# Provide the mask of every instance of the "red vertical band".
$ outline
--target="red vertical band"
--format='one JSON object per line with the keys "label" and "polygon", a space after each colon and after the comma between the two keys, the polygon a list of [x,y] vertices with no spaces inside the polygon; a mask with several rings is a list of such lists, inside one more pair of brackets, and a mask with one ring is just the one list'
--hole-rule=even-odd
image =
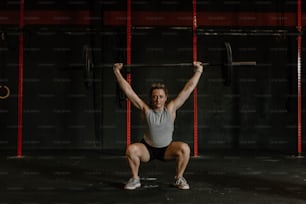
{"label": "red vertical band", "polygon": [[302,30],[302,9],[301,0],[297,0],[297,27],[299,32],[303,31]]}
{"label": "red vertical band", "polygon": [[[127,65],[131,64],[131,23],[131,0],[127,0],[127,11],[126,38],[126,53],[127,59],[126,63]],[[128,146],[131,142],[131,103],[129,99],[127,99],[126,104],[126,145]],[[130,83],[131,83],[131,72],[127,73],[127,82]]]}
{"label": "red vertical band", "polygon": [[[197,99],[197,88],[195,88],[193,92],[194,100],[194,156],[198,156],[198,118]],[[196,35],[197,29],[197,19],[196,4],[196,0],[194,0],[192,1],[193,7],[193,14],[192,12],[193,18],[192,17],[193,21],[193,61],[197,61],[197,33]]]}
{"label": "red vertical band", "polygon": [[297,115],[298,123],[298,132],[297,130],[298,136],[298,154],[300,155],[302,152],[302,95],[302,91],[301,72],[301,60],[302,40],[302,36],[298,36],[297,40],[298,42],[298,56],[297,71],[298,77],[297,82],[298,80],[298,87],[297,85],[298,91],[298,98],[297,96],[298,102],[298,108],[297,112],[298,116]]}
{"label": "red vertical band", "polygon": [[24,54],[24,44],[23,46],[24,40],[23,32],[24,24],[24,0],[20,0],[20,12],[19,27],[20,31],[19,40],[19,70],[18,89],[18,126],[17,145],[17,157],[21,157],[22,155],[22,140],[23,120],[23,74]]}
{"label": "red vertical band", "polygon": [[[298,133],[297,137],[298,143],[297,141],[298,154],[301,155],[302,153],[302,89],[301,72],[301,68],[302,48],[302,37],[300,34],[297,39],[298,48],[297,53],[297,75],[298,87],[297,85],[298,91],[298,108],[297,112],[298,116],[297,115],[298,123],[298,129],[297,133]],[[301,4],[301,0],[298,0],[297,3],[297,26],[298,32],[302,32],[302,17]]]}

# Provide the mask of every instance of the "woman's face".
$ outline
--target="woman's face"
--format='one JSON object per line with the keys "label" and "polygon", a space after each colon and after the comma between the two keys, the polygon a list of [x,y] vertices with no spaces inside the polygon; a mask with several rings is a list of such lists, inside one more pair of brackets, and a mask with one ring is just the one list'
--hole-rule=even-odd
{"label": "woman's face", "polygon": [[151,102],[154,110],[155,109],[159,109],[159,110],[163,109],[165,104],[167,100],[167,97],[164,90],[162,89],[155,89],[152,91],[151,98]]}

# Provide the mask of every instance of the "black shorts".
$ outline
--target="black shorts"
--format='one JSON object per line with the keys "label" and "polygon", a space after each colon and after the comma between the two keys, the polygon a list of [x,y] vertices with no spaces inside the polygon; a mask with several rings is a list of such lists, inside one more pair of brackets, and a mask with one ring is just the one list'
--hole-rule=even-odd
{"label": "black shorts", "polygon": [[142,139],[141,142],[142,143],[145,145],[148,150],[150,155],[150,160],[148,161],[151,161],[155,159],[162,160],[160,161],[165,161],[165,158],[164,158],[166,150],[168,146],[160,148],[156,148],[151,146],[144,141],[144,139]]}

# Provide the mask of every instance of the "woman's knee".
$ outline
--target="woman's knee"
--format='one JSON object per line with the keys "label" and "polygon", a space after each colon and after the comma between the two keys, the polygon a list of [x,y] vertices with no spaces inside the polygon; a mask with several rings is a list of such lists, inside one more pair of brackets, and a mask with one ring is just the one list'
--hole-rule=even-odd
{"label": "woman's knee", "polygon": [[175,144],[175,148],[173,150],[174,152],[173,153],[177,156],[181,157],[181,156],[185,157],[185,156],[190,154],[190,148],[188,144],[183,142],[179,142]]}
{"label": "woman's knee", "polygon": [[145,162],[149,161],[150,157],[148,150],[144,147],[144,145],[140,143],[133,143],[135,144],[130,144],[127,148],[126,152],[126,156],[132,158],[138,157],[141,161]]}
{"label": "woman's knee", "polygon": [[127,147],[126,151],[126,155],[137,155],[139,151],[139,149],[136,144],[131,144]]}
{"label": "woman's knee", "polygon": [[188,144],[186,143],[182,143],[180,148],[182,153],[185,155],[189,155],[190,153],[190,148]]}

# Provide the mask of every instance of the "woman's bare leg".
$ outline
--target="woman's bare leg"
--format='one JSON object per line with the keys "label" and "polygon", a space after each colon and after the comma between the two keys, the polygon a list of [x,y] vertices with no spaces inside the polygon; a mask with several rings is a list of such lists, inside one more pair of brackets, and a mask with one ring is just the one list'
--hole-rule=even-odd
{"label": "woman's bare leg", "polygon": [[139,172],[140,162],[147,162],[150,160],[150,156],[148,151],[144,144],[140,143],[134,143],[130,145],[129,145],[126,151],[126,155],[132,175],[132,178],[138,178],[139,176]]}
{"label": "woman's bare leg", "polygon": [[172,142],[168,147],[165,153],[165,159],[167,160],[176,159],[176,177],[183,177],[183,175],[188,164],[190,156],[190,150],[189,145],[183,142]]}

